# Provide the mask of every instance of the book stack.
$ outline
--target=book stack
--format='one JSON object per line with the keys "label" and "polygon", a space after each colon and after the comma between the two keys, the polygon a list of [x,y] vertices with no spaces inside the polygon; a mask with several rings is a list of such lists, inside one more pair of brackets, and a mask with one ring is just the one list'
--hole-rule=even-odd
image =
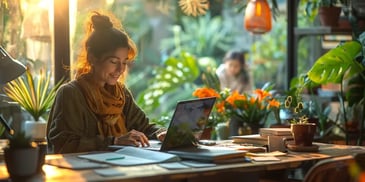
{"label": "book stack", "polygon": [[260,128],[260,132],[259,130],[260,135],[267,138],[268,144],[268,149],[270,152],[274,151],[278,151],[285,152],[286,150],[286,142],[292,140],[293,137],[290,128]]}
{"label": "book stack", "polygon": [[260,128],[259,131],[260,136],[266,137],[271,136],[282,136],[286,137],[288,136],[292,136],[291,131],[291,129],[289,128]]}
{"label": "book stack", "polygon": [[259,134],[246,135],[234,136],[231,137],[233,141],[233,143],[244,144],[251,144],[255,146],[267,146],[268,144],[268,136],[277,136],[285,138],[286,136],[287,138],[292,137],[292,135],[290,129],[291,128],[260,128],[259,130]]}
{"label": "book stack", "polygon": [[268,143],[267,137],[263,136],[262,136],[259,134],[254,134],[250,135],[246,135],[232,136],[231,138],[233,141],[233,143],[245,145],[262,146],[266,146]]}

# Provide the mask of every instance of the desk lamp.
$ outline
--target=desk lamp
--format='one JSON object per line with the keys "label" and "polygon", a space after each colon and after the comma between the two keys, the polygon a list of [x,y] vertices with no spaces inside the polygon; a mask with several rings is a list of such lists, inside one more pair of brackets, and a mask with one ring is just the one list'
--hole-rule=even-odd
{"label": "desk lamp", "polygon": [[[18,77],[26,71],[26,67],[21,63],[18,61],[14,59],[0,46],[0,85],[6,84],[6,83],[11,81]],[[9,125],[4,118],[0,115],[0,123],[5,126],[6,129],[9,134],[12,135],[14,134],[14,131]]]}

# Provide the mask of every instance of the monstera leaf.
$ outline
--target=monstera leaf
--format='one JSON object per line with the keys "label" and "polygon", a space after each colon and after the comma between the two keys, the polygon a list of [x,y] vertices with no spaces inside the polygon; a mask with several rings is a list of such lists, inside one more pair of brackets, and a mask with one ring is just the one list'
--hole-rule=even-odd
{"label": "monstera leaf", "polygon": [[363,46],[357,41],[350,41],[344,43],[333,49],[332,49],[318,59],[308,73],[308,77],[313,81],[319,84],[334,83],[341,83],[345,79],[350,77],[357,73],[361,72],[365,67],[354,59],[360,52]]}
{"label": "monstera leaf", "polygon": [[363,99],[364,99],[365,91],[365,79],[364,74],[365,76],[365,71],[364,71],[360,74],[358,74],[351,78],[348,83],[348,89],[346,93],[346,98],[348,101],[349,106],[351,106],[359,102]]}
{"label": "monstera leaf", "polygon": [[148,111],[152,111],[161,105],[161,98],[163,95],[171,92],[182,86],[187,83],[191,83],[199,77],[200,71],[196,58],[192,55],[183,51],[179,57],[170,57],[166,60],[162,66],[155,69],[155,77],[148,81],[148,88],[141,93],[138,99],[138,103],[142,106],[141,107]]}

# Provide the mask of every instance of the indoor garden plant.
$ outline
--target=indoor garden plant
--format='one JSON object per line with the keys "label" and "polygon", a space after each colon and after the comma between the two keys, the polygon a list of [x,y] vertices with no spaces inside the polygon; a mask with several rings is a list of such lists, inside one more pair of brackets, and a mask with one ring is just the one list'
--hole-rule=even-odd
{"label": "indoor garden plant", "polygon": [[32,116],[32,120],[25,121],[23,128],[25,134],[33,137],[33,139],[40,140],[44,140],[46,135],[46,122],[44,118],[42,118],[50,109],[53,103],[57,90],[63,82],[62,80],[54,85],[51,84],[51,74],[46,73],[42,70],[36,75],[32,74],[28,68],[26,73],[20,77],[6,84],[4,91],[7,96],[18,104],[20,105],[20,107],[26,111]]}
{"label": "indoor garden plant", "polygon": [[[349,41],[341,44],[335,48],[331,49],[325,54],[319,58],[308,72],[308,78],[314,82],[319,84],[323,84],[332,83],[340,84],[340,92],[339,96],[341,112],[342,112],[343,118],[341,118],[344,123],[344,129],[346,143],[348,143],[348,134],[346,130],[347,123],[348,121],[346,111],[346,107],[350,107],[355,104],[360,103],[363,105],[363,109],[362,113],[365,113],[364,101],[365,95],[364,76],[365,66],[365,61],[363,53],[364,49],[365,34],[364,33],[359,36],[358,40]],[[364,121],[363,117],[360,123],[360,132],[358,140],[358,144],[362,144],[363,139]],[[348,81],[347,89],[349,88],[345,96],[344,87],[344,81]],[[348,100],[348,105],[346,105],[344,99]],[[361,79],[354,79],[359,78]]]}
{"label": "indoor garden plant", "polygon": [[290,124],[291,132],[293,136],[295,144],[295,146],[306,147],[312,147],[312,143],[316,132],[316,124],[308,121],[308,116],[303,111],[304,107],[303,102],[299,100],[293,106],[293,100],[292,96],[288,96],[285,100],[285,106],[287,109],[292,111],[292,118],[289,120]]}
{"label": "indoor garden plant", "polygon": [[273,97],[269,91],[273,88],[273,84],[268,83],[264,85],[261,89],[257,89],[250,93],[243,93],[241,94],[234,90],[226,99],[230,106],[227,110],[227,112],[231,112],[233,117],[234,116],[238,118],[245,124],[249,127],[251,133],[258,133],[259,128],[264,127],[267,119],[269,115],[273,110],[277,110],[280,106],[280,102]]}
{"label": "indoor garden plant", "polygon": [[30,136],[26,136],[25,132],[20,131],[9,137],[9,141],[8,146],[4,148],[4,157],[8,173],[10,177],[14,180],[21,177],[27,177],[36,174],[38,166],[39,153],[39,149],[35,142],[32,142],[32,138]]}
{"label": "indoor garden plant", "polygon": [[325,26],[335,27],[339,25],[338,24],[343,5],[346,5],[346,0],[301,0],[300,2],[305,5],[305,10],[307,17],[313,21],[318,14],[319,18],[319,19],[322,25]]}

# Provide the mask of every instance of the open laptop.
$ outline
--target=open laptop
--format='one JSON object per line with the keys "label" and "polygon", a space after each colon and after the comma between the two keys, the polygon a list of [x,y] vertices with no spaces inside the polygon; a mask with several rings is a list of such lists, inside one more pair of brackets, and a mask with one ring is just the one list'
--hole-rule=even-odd
{"label": "open laptop", "polygon": [[218,163],[240,162],[245,160],[246,151],[230,149],[223,147],[208,146],[200,145],[199,140],[208,121],[209,116],[215,103],[216,97],[211,97],[209,98],[204,98],[182,101],[178,102],[174,113],[171,120],[164,140],[160,146],[152,146],[157,144],[156,143],[147,149],[157,150],[168,153],[175,154],[184,159]]}
{"label": "open laptop", "polygon": [[208,121],[209,116],[215,103],[216,97],[210,97],[206,98],[202,98],[180,101],[177,104],[171,120],[169,124],[165,138],[163,142],[159,142],[153,141],[150,142],[151,146],[146,148],[153,150],[166,151],[177,148],[181,148],[192,147],[196,146],[205,127]]}
{"label": "open laptop", "polygon": [[[196,146],[197,143],[208,121],[209,116],[213,108],[215,103],[216,97],[210,97],[206,98],[201,98],[179,101],[176,106],[167,131],[164,141],[162,142],[155,140],[150,140],[150,147],[142,147],[150,150],[167,151],[174,148],[181,148],[185,147]],[[108,147],[112,150],[123,148],[123,146],[116,145],[112,145]]]}
{"label": "open laptop", "polygon": [[184,159],[190,159],[216,163],[225,162],[242,161],[246,152],[231,149],[223,148],[211,147],[199,145],[199,140],[207,123],[208,123],[209,116],[214,106],[217,97],[209,97],[207,98],[202,98],[180,101],[177,104],[166,134],[165,138],[163,142],[155,141],[150,141],[151,146],[142,148],[150,150],[155,150],[175,154]]}

